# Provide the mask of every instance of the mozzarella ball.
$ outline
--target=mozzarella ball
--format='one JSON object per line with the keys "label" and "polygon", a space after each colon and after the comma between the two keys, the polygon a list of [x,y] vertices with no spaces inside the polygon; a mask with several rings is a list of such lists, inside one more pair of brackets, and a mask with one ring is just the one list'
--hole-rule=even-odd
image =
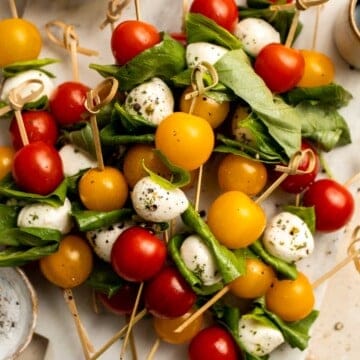
{"label": "mozzarella ball", "polygon": [[217,265],[214,257],[209,249],[202,240],[200,236],[196,235],[191,235],[186,238],[183,242],[180,248],[180,255],[188,269],[190,270],[201,279],[202,283],[207,286],[215,284],[221,280],[221,276],[218,272]]}
{"label": "mozzarella ball", "polygon": [[247,18],[240,21],[236,26],[234,31],[234,35],[242,41],[243,47],[246,52],[252,56],[256,57],[259,53],[263,47],[271,43],[280,43],[281,41],[279,32],[271,25],[266,21],[262,19],[254,18]]}
{"label": "mozzarella ball", "polygon": [[162,187],[148,176],[141,179],[136,183],[131,194],[132,202],[135,210],[139,216],[148,221],[157,222],[165,222],[174,219],[186,210],[188,206],[188,199],[182,190],[178,188],[174,189],[166,189]]}
{"label": "mozzarella ball", "polygon": [[267,251],[271,254],[287,262],[292,263],[298,261],[311,254],[314,248],[314,242],[313,235],[304,221],[299,217],[289,212],[281,212],[272,218],[268,224],[264,232],[262,241]]}
{"label": "mozzarella ball", "polygon": [[70,231],[72,227],[71,208],[71,202],[66,198],[63,205],[56,207],[46,204],[42,203],[30,204],[23,207],[20,211],[17,220],[17,227],[35,227],[52,229],[59,230],[62,234],[66,234]]}
{"label": "mozzarella ball", "polygon": [[213,65],[224,55],[228,52],[228,49],[221,46],[205,42],[198,42],[187,45],[186,50],[186,59],[188,67],[195,67],[199,63],[204,61],[209,63]]}
{"label": "mozzarella ball", "polygon": [[[43,72],[38,70],[29,70],[20,73],[12,77],[6,79],[3,86],[1,93],[0,99],[7,102],[10,91],[25,82],[34,79],[43,81],[44,88],[40,95],[35,98],[34,101],[39,100],[42,96],[46,96],[49,98],[55,87],[55,86],[51,78]],[[21,93],[22,97],[25,97],[31,94],[31,92],[39,90],[39,84],[35,83],[33,84],[29,84]]]}
{"label": "mozzarella ball", "polygon": [[126,229],[135,224],[129,221],[125,222],[116,223],[110,226],[104,227],[94,230],[86,232],[86,236],[94,251],[100,258],[107,262],[111,262],[111,252],[113,245],[117,239],[120,234]]}
{"label": "mozzarella ball", "polygon": [[158,78],[154,78],[149,81],[143,83],[132,89],[126,98],[125,103],[125,109],[132,115],[140,115],[153,124],[158,125],[163,119],[174,111],[174,100],[172,92],[165,82]]}
{"label": "mozzarella ball", "polygon": [[271,326],[265,324],[252,318],[245,315],[241,317],[238,328],[239,330],[239,338],[247,352],[255,356],[262,356],[270,353],[276,348],[284,342],[284,338],[280,330],[275,327],[275,325]]}
{"label": "mozzarella ball", "polygon": [[75,175],[81,171],[89,168],[93,168],[97,167],[97,163],[96,159],[92,158],[92,156],[73,144],[66,144],[59,150],[59,154],[61,158],[63,166],[64,175],[68,177]]}

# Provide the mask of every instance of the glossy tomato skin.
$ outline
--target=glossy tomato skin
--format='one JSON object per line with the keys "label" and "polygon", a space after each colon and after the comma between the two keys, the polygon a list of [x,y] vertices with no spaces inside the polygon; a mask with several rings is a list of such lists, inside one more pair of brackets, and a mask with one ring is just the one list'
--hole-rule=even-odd
{"label": "glossy tomato skin", "polygon": [[[315,149],[307,142],[303,140],[301,146],[301,150],[311,149],[315,156],[315,164],[314,169],[310,172],[303,174],[290,175],[286,177],[284,181],[279,185],[283,190],[287,192],[296,194],[301,192],[307,188],[315,179],[319,171],[320,167],[320,162],[319,157]],[[305,170],[309,167],[310,163],[310,159],[309,155],[305,155],[298,168],[300,170]]]}
{"label": "glossy tomato skin", "polygon": [[[51,145],[55,145],[58,137],[58,129],[57,124],[55,119],[49,112],[45,111],[23,111],[22,116],[28,139],[29,143],[36,141],[43,141]],[[11,139],[13,146],[16,150],[20,149],[23,145],[21,138],[19,129],[17,123],[15,116],[11,122],[10,127],[10,131]]]}
{"label": "glossy tomato skin", "polygon": [[278,93],[286,92],[296,86],[302,77],[304,72],[305,66],[304,58],[300,51],[286,46],[285,45],[272,43],[263,48],[255,59],[254,67],[255,71],[264,81],[271,91]]}
{"label": "glossy tomato skin", "polygon": [[86,114],[86,110],[84,104],[86,99],[87,93],[90,89],[82,83],[70,81],[61,84],[57,87],[51,95],[49,101],[50,111],[54,116],[59,125],[64,127],[72,125],[83,120],[84,120],[84,114]]}
{"label": "glossy tomato skin", "polygon": [[316,229],[320,231],[329,232],[338,230],[346,224],[351,218],[353,214],[355,206],[353,197],[349,190],[334,180],[330,179],[320,179],[311,184],[304,194],[303,201],[304,206],[314,206],[316,219]]}
{"label": "glossy tomato skin", "polygon": [[116,273],[121,277],[129,281],[144,281],[149,279],[159,272],[163,266],[166,259],[167,252],[165,243],[148,230],[138,226],[134,226],[127,229],[119,235],[113,246],[111,254],[111,264]]}
{"label": "glossy tomato skin", "polygon": [[234,340],[228,331],[221,327],[216,325],[215,325],[202,329],[191,341],[188,348],[189,360],[238,360],[243,359]]}
{"label": "glossy tomato skin", "polygon": [[190,8],[190,12],[199,13],[211,19],[224,28],[231,32],[233,31],[238,21],[238,11],[236,3],[234,0],[194,0]]}
{"label": "glossy tomato skin", "polygon": [[49,145],[42,141],[37,141],[24,146],[16,152],[13,162],[12,175],[17,185],[24,191],[43,195],[47,195],[56,189],[60,184],[64,178],[62,163],[59,153],[53,146]]}
{"label": "glossy tomato skin", "polygon": [[185,281],[179,271],[174,267],[168,266],[165,267],[146,283],[144,293],[145,306],[149,312],[155,316],[162,318],[173,318],[181,316],[188,312],[193,306],[196,300],[196,295],[190,287]]}
{"label": "glossy tomato skin", "polygon": [[137,20],[128,20],[119,24],[114,30],[111,37],[111,49],[114,57],[119,65],[123,65],[145,50],[159,43],[161,39],[159,32],[153,25]]}

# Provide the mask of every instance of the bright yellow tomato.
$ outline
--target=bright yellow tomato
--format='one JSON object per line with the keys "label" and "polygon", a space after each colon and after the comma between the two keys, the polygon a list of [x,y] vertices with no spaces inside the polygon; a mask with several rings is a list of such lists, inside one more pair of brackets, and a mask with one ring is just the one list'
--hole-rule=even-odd
{"label": "bright yellow tomato", "polygon": [[13,148],[9,146],[0,146],[0,180],[4,178],[11,170],[14,156],[15,152]]}

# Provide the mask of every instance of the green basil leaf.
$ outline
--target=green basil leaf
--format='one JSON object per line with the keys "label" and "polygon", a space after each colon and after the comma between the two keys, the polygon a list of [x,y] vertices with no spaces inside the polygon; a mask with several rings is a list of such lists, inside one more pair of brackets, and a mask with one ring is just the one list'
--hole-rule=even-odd
{"label": "green basil leaf", "polygon": [[239,49],[228,52],[214,65],[218,73],[220,82],[232,90],[235,94],[246,102],[259,119],[266,127],[272,138],[278,143],[289,158],[300,149],[301,141],[301,136],[300,117],[298,112],[292,107],[287,104],[281,99],[275,98],[264,82],[255,72],[247,56],[243,50]]}
{"label": "green basil leaf", "polygon": [[109,64],[111,65],[92,64],[91,65],[90,63],[89,68],[94,70],[98,72],[99,74],[100,75],[105,78],[110,77],[116,77],[117,72],[119,71],[120,67],[119,65]]}
{"label": "green basil leaf", "polygon": [[0,204],[0,238],[1,236],[2,231],[16,227],[17,223],[17,218],[19,210],[19,206],[9,206],[4,204]]}
{"label": "green basil leaf", "polygon": [[300,206],[286,205],[282,210],[287,211],[297,216],[303,220],[314,235],[316,228],[315,210],[314,207],[304,207]]}
{"label": "green basil leaf", "polygon": [[72,211],[72,214],[80,231],[84,232],[98,229],[102,227],[110,226],[116,223],[121,222],[130,218],[134,213],[132,209],[122,208],[122,209],[105,212],[100,211],[84,210],[83,211],[79,210]]}
{"label": "green basil leaf", "polygon": [[242,47],[241,41],[227,30],[220,26],[214,21],[202,15],[197,13],[193,13],[189,12],[186,17],[185,21],[185,25],[188,43],[203,42],[207,42],[219,45],[231,50],[238,49]]}
{"label": "green basil leaf", "polygon": [[253,244],[250,245],[250,249],[266,263],[274,268],[277,272],[285,277],[293,280],[297,278],[298,274],[297,270],[295,265],[286,262],[268,253],[262,244],[260,240],[256,240]]}
{"label": "green basil leaf", "polygon": [[214,256],[220,273],[225,284],[227,284],[245,273],[245,263],[240,261],[231,250],[220,244],[210,230],[208,226],[191,205],[189,205],[186,211],[180,215],[185,224],[202,238]]}
{"label": "green basil leaf", "polygon": [[48,97],[45,95],[44,95],[37,100],[32,102],[29,102],[24,105],[23,110],[42,110],[46,108],[48,104]]}
{"label": "green basil leaf", "polygon": [[12,77],[22,72],[30,70],[38,70],[43,72],[48,76],[52,78],[56,77],[52,73],[43,69],[44,65],[45,66],[59,62],[59,60],[48,58],[44,58],[42,59],[38,59],[30,60],[26,61],[16,62],[4,67],[2,70],[2,74],[5,78]]}

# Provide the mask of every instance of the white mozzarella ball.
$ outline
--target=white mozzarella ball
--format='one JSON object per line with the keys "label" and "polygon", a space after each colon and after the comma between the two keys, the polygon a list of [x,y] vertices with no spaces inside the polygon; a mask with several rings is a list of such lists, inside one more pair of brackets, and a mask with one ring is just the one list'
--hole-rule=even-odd
{"label": "white mozzarella ball", "polygon": [[239,338],[247,352],[255,356],[262,356],[270,353],[276,348],[284,342],[284,338],[280,330],[273,326],[266,325],[263,323],[245,315],[240,318],[238,329],[239,329]]}
{"label": "white mozzarella ball", "polygon": [[281,40],[279,32],[270,24],[263,19],[253,18],[247,18],[240,21],[236,26],[234,31],[234,35],[241,40],[245,51],[249,54],[255,57],[257,56],[263,47],[271,43],[280,43]]}
{"label": "white mozzarella ball", "polygon": [[[38,70],[29,70],[20,73],[12,77],[6,79],[3,86],[0,99],[7,102],[10,91],[25,82],[29,80],[41,80],[44,86],[44,88],[40,95],[34,99],[34,101],[39,99],[43,96],[47,96],[49,98],[55,87],[55,86],[51,78],[43,72]],[[39,84],[33,83],[26,87],[21,93],[22,97],[25,97],[31,94],[31,92],[39,90]]]}
{"label": "white mozzarella ball", "polygon": [[166,117],[174,112],[174,100],[172,92],[165,82],[158,78],[154,78],[149,81],[143,83],[132,89],[126,98],[125,103],[125,108],[131,115],[140,115],[153,124],[157,125]]}
{"label": "white mozzarella ball", "polygon": [[23,207],[20,211],[17,220],[17,227],[36,227],[53,229],[58,230],[63,234],[67,233],[71,230],[72,226],[71,209],[71,202],[66,198],[63,205],[56,207],[46,204],[42,203],[30,204]]}
{"label": "white mozzarella ball", "polygon": [[221,280],[221,276],[218,271],[215,259],[208,247],[207,247],[199,235],[191,235],[186,238],[183,242],[180,248],[180,255],[188,269],[189,269],[198,276],[201,280],[203,284],[208,286],[217,283]]}
{"label": "white mozzarella ball", "polygon": [[117,239],[120,234],[126,229],[135,224],[129,221],[117,223],[110,226],[104,227],[94,230],[86,232],[86,236],[89,242],[97,255],[102,259],[107,262],[111,262],[111,252],[113,245]]}
{"label": "white mozzarella ball", "polygon": [[166,189],[162,187],[148,176],[141,179],[136,183],[131,194],[132,202],[135,210],[139,216],[148,221],[157,222],[165,222],[174,219],[186,210],[188,206],[188,199],[182,190],[178,188],[174,189]]}
{"label": "white mozzarella ball", "polygon": [[195,42],[197,43],[192,43],[187,46],[186,51],[186,59],[188,67],[195,67],[199,63],[204,61],[209,63],[212,65],[216,63],[220,58],[228,52],[228,49],[221,46],[205,42]]}
{"label": "white mozzarella ball", "polygon": [[97,167],[97,163],[96,159],[92,158],[92,156],[76,146],[72,144],[66,144],[59,150],[59,154],[62,161],[64,174],[66,177],[75,175],[81,171],[85,169]]}
{"label": "white mozzarella ball", "polygon": [[265,229],[262,240],[265,247],[269,253],[290,263],[298,261],[312,253],[314,246],[314,242],[313,235],[304,221],[299,217],[289,212],[281,212],[272,218]]}

